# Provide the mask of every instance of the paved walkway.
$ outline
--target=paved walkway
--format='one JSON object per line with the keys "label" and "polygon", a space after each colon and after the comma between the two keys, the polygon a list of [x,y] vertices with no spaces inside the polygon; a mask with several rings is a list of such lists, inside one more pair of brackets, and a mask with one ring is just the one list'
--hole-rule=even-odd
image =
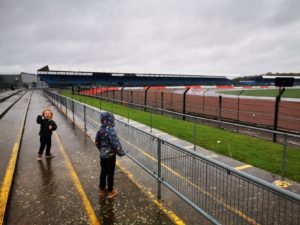
{"label": "paved walkway", "polygon": [[[115,186],[121,192],[114,200],[99,197],[98,192],[99,173],[100,169],[98,151],[92,141],[84,135],[82,131],[76,127],[59,112],[43,95],[41,91],[35,91],[32,95],[27,117],[12,189],[5,217],[5,224],[114,224],[174,224],[174,218],[178,220],[175,215],[167,216],[168,211],[160,204],[156,204],[129,178],[128,174],[117,167],[115,175]],[[1,131],[0,143],[3,148],[1,152],[1,187],[5,186],[3,181],[14,144],[16,133],[21,124],[15,115],[24,115],[30,93],[16,103],[0,122],[2,127],[6,126],[12,128]],[[50,160],[43,159],[40,163],[36,159],[37,152],[39,145],[39,126],[36,122],[36,116],[41,113],[44,108],[51,108],[54,113],[54,119],[58,125],[58,129],[52,136],[52,152],[57,156]]]}
{"label": "paved walkway", "polygon": [[[22,141],[10,200],[6,212],[6,224],[87,224],[91,223],[114,224],[185,224],[206,224],[210,224],[189,206],[184,203],[170,192],[163,188],[163,205],[157,202],[153,196],[156,192],[156,182],[125,156],[118,161],[115,177],[115,187],[121,191],[118,197],[111,201],[105,198],[101,199],[98,195],[99,159],[98,152],[92,140],[95,134],[93,130],[88,130],[89,137],[84,135],[83,131],[75,125],[48,100],[44,96],[41,91],[35,91],[32,95]],[[2,188],[6,169],[13,151],[14,143],[22,122],[20,115],[24,115],[30,95],[29,93],[16,103],[0,121],[0,126],[7,128],[1,131],[0,143],[3,148],[0,152],[0,176]],[[36,156],[39,145],[38,133],[39,127],[35,121],[37,116],[45,108],[51,108],[54,113],[54,119],[59,127],[52,137],[53,145],[52,150],[58,156],[51,160],[36,161]],[[269,173],[212,152],[197,146],[195,150],[203,155],[210,157],[270,182],[274,181],[277,177]],[[154,135],[182,146],[193,151],[193,145],[158,130],[150,128],[134,121],[128,121],[131,125],[150,132]],[[298,184],[292,183],[289,189],[298,193],[300,189]],[[127,122],[127,118],[117,117],[119,119]]]}
{"label": "paved walkway", "polygon": [[[246,164],[221,155],[220,155],[197,146],[195,150],[202,155],[208,157],[226,164],[238,170],[242,170],[247,173],[251,174],[264,180],[269,182],[273,182],[273,181],[281,178],[277,175],[275,175]],[[144,190],[146,192],[156,193],[156,181],[150,177],[147,173],[140,169],[129,159],[125,158],[124,160],[121,160],[121,166],[125,166],[128,170],[130,172],[135,175],[136,182],[140,184],[140,185]],[[174,197],[170,191],[165,190],[163,194],[163,202],[170,207],[174,211],[183,218],[184,221],[189,221],[188,224],[192,224],[197,223],[198,219],[194,219],[198,217],[197,216],[191,207],[182,207],[182,201],[176,201]],[[193,144],[179,139],[168,134],[155,129],[151,129],[147,126],[143,124],[139,123],[135,121],[129,120],[130,125],[139,129],[150,133],[163,139],[181,146],[189,150],[193,150],[194,147]],[[95,120],[98,120],[99,115],[95,115],[88,109],[87,115],[87,119],[89,124],[93,124]],[[299,193],[300,193],[299,184],[289,181],[292,185],[286,189]],[[88,125],[87,132],[91,137],[95,137],[95,128],[91,129]],[[119,120],[123,120],[124,123],[128,123],[127,118],[116,116]],[[83,122],[79,120],[81,119],[76,117],[75,122],[81,124],[83,130]],[[68,114],[71,119],[72,113],[68,109]],[[75,110],[80,112],[80,107]],[[63,105],[62,110],[65,111],[65,107]]]}
{"label": "paved walkway", "polygon": [[8,91],[4,91],[0,92],[0,102],[4,101],[18,92],[20,91],[18,90],[6,90]]}

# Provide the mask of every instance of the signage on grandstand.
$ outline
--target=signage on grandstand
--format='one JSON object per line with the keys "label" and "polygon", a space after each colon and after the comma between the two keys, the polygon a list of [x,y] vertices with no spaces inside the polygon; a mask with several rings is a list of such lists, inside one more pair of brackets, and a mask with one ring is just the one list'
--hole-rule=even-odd
{"label": "signage on grandstand", "polygon": [[293,87],[294,85],[294,77],[276,77],[275,80],[275,86],[278,87]]}

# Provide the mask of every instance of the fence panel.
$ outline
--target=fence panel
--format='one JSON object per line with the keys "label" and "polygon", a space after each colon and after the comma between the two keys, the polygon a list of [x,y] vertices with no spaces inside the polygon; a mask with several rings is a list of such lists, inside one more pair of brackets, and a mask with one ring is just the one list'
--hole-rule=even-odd
{"label": "fence panel", "polygon": [[[195,152],[187,150],[170,142],[160,139],[146,132],[116,119],[116,128],[124,149],[131,157],[154,175],[158,182],[163,184],[215,224],[279,224],[285,224],[289,225],[300,224],[300,199],[299,195],[278,188],[271,184],[245,173],[236,170],[212,159],[204,157]],[[76,115],[80,118],[86,118],[87,126],[94,130],[98,130],[100,114],[99,110],[86,106],[85,111],[82,104],[75,102],[74,105]],[[49,96],[59,101],[61,106],[66,103],[66,98],[49,93]],[[71,112],[70,104],[66,104]],[[157,174],[161,174],[161,179]]]}

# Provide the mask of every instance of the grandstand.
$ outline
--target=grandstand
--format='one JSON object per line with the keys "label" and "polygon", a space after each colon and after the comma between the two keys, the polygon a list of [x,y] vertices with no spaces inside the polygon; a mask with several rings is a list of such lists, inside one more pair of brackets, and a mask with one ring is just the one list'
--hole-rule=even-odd
{"label": "grandstand", "polygon": [[[47,83],[50,87],[85,86],[100,86],[131,87],[154,86],[195,86],[199,85],[216,86],[275,86],[275,77],[281,77],[280,74],[272,75],[255,75],[246,77],[234,74],[199,74],[191,73],[187,74],[171,73],[156,73],[134,72],[112,70],[92,68],[79,68],[59,66],[49,66],[47,65],[37,70],[37,73],[41,80]],[[289,76],[295,78],[295,86],[300,86],[300,75],[296,76],[289,74]]]}
{"label": "grandstand", "polygon": [[214,74],[210,75],[192,74],[151,73],[126,72],[122,72],[94,69],[93,70],[87,69],[83,69],[65,68],[47,65],[38,70],[37,73],[41,80],[46,82],[51,87],[63,87],[67,86],[90,85],[113,86],[125,86],[129,87],[148,86],[176,86],[199,85],[232,85],[231,74]]}

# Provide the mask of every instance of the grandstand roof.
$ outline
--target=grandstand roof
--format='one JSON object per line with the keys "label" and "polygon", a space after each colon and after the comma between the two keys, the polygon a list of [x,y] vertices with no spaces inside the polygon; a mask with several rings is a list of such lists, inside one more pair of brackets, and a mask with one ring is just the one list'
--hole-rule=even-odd
{"label": "grandstand roof", "polygon": [[38,75],[39,74],[68,75],[91,76],[96,73],[101,75],[101,73],[105,74],[109,73],[113,76],[120,77],[124,76],[124,77],[128,76],[141,77],[181,77],[190,78],[188,77],[197,78],[222,78],[233,79],[241,76],[237,74],[223,74],[217,73],[213,74],[201,73],[153,73],[138,71],[134,71],[115,69],[100,68],[96,67],[70,66],[47,65],[37,70]]}

